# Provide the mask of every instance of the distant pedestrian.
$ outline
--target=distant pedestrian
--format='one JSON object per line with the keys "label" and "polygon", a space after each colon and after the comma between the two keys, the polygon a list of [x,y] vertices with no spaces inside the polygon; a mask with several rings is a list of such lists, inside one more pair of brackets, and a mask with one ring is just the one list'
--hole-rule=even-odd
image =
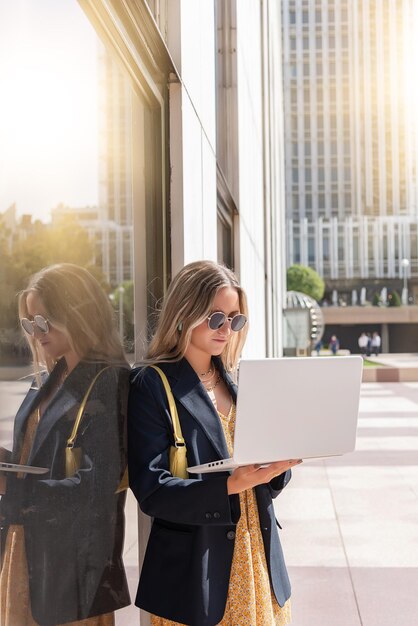
{"label": "distant pedestrian", "polygon": [[371,340],[371,354],[375,354],[377,356],[379,355],[381,347],[381,338],[378,332],[374,332],[372,337]]}
{"label": "distant pedestrian", "polygon": [[336,335],[332,335],[329,344],[329,348],[331,352],[334,356],[336,355],[339,349],[339,341]]}
{"label": "distant pedestrian", "polygon": [[320,350],[322,349],[323,345],[323,344],[322,340],[318,340],[320,341],[317,341],[314,348],[318,357],[320,354]]}
{"label": "distant pedestrian", "polygon": [[369,356],[371,355],[372,341],[371,334],[369,333],[367,333],[367,340],[366,355]]}
{"label": "distant pedestrian", "polygon": [[368,338],[365,332],[362,332],[358,339],[358,344],[360,351],[360,353],[364,356],[366,355],[368,342]]}

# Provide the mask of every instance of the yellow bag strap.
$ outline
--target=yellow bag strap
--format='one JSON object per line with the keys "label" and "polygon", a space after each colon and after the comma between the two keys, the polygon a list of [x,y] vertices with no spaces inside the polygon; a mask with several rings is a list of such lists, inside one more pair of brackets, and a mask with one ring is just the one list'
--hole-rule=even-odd
{"label": "yellow bag strap", "polygon": [[85,407],[92,389],[100,375],[107,369],[111,366],[107,366],[99,371],[94,378],[90,384],[88,388],[80,405],[73,427],[71,434],[67,441],[67,448],[73,448],[77,435],[78,430],[83,414]]}
{"label": "yellow bag strap", "polygon": [[180,447],[185,446],[185,441],[183,437],[179,419],[177,409],[170,385],[167,378],[165,374],[159,367],[153,365],[149,367],[151,367],[157,371],[160,376],[164,386],[166,393],[173,425],[173,430],[175,445],[176,447]]}

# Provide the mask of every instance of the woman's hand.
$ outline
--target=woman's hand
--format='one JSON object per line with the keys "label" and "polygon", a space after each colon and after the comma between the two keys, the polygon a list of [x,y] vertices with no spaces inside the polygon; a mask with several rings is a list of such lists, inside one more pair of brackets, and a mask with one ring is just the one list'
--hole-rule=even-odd
{"label": "woman's hand", "polygon": [[237,494],[258,485],[267,483],[276,477],[284,473],[295,465],[300,464],[302,460],[298,460],[280,461],[269,464],[266,468],[259,465],[254,465],[244,466],[236,469],[228,479],[227,484],[228,495]]}

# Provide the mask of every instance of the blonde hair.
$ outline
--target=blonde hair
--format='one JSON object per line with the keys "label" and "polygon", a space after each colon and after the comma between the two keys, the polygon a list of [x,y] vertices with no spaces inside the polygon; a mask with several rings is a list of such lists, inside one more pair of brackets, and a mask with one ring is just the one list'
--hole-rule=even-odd
{"label": "blonde hair", "polygon": [[[72,350],[81,358],[86,358],[91,361],[102,361],[112,363],[126,363],[123,347],[116,329],[114,312],[108,298],[98,282],[86,269],[70,263],[61,263],[44,268],[31,278],[26,289],[19,294],[19,318],[28,317],[27,300],[28,293],[36,293],[41,300],[45,309],[47,318],[51,325],[66,335]],[[35,369],[38,375],[41,366],[46,366],[47,370],[51,371],[56,361],[46,357],[43,361],[40,354],[38,343],[34,337],[24,333],[32,352]]]}
{"label": "blonde hair", "polygon": [[[225,266],[211,261],[198,261],[186,265],[175,277],[169,287],[163,303],[155,333],[150,343],[144,364],[178,361],[183,358],[190,342],[193,329],[205,320],[212,311],[213,302],[218,291],[223,288],[230,287],[237,291],[239,299],[240,312],[248,317],[248,310],[246,294],[240,286],[235,274]],[[232,335],[220,357],[226,369],[230,371],[236,368],[248,331],[248,323],[242,330]]]}

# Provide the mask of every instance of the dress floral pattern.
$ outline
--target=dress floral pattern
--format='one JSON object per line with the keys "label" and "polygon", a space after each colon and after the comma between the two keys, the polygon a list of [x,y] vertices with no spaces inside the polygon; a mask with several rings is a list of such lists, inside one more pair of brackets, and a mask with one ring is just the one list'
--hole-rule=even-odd
{"label": "dress floral pattern", "polygon": [[[291,620],[290,600],[283,607],[279,606],[271,588],[260,525],[256,497],[254,489],[250,489],[240,494],[241,515],[237,525],[235,543],[227,601],[224,615],[218,626],[286,626]],[[236,413],[235,406],[233,403],[227,416],[218,411],[230,455],[232,456]],[[184,626],[184,625],[156,616],[151,616],[151,626]]]}

